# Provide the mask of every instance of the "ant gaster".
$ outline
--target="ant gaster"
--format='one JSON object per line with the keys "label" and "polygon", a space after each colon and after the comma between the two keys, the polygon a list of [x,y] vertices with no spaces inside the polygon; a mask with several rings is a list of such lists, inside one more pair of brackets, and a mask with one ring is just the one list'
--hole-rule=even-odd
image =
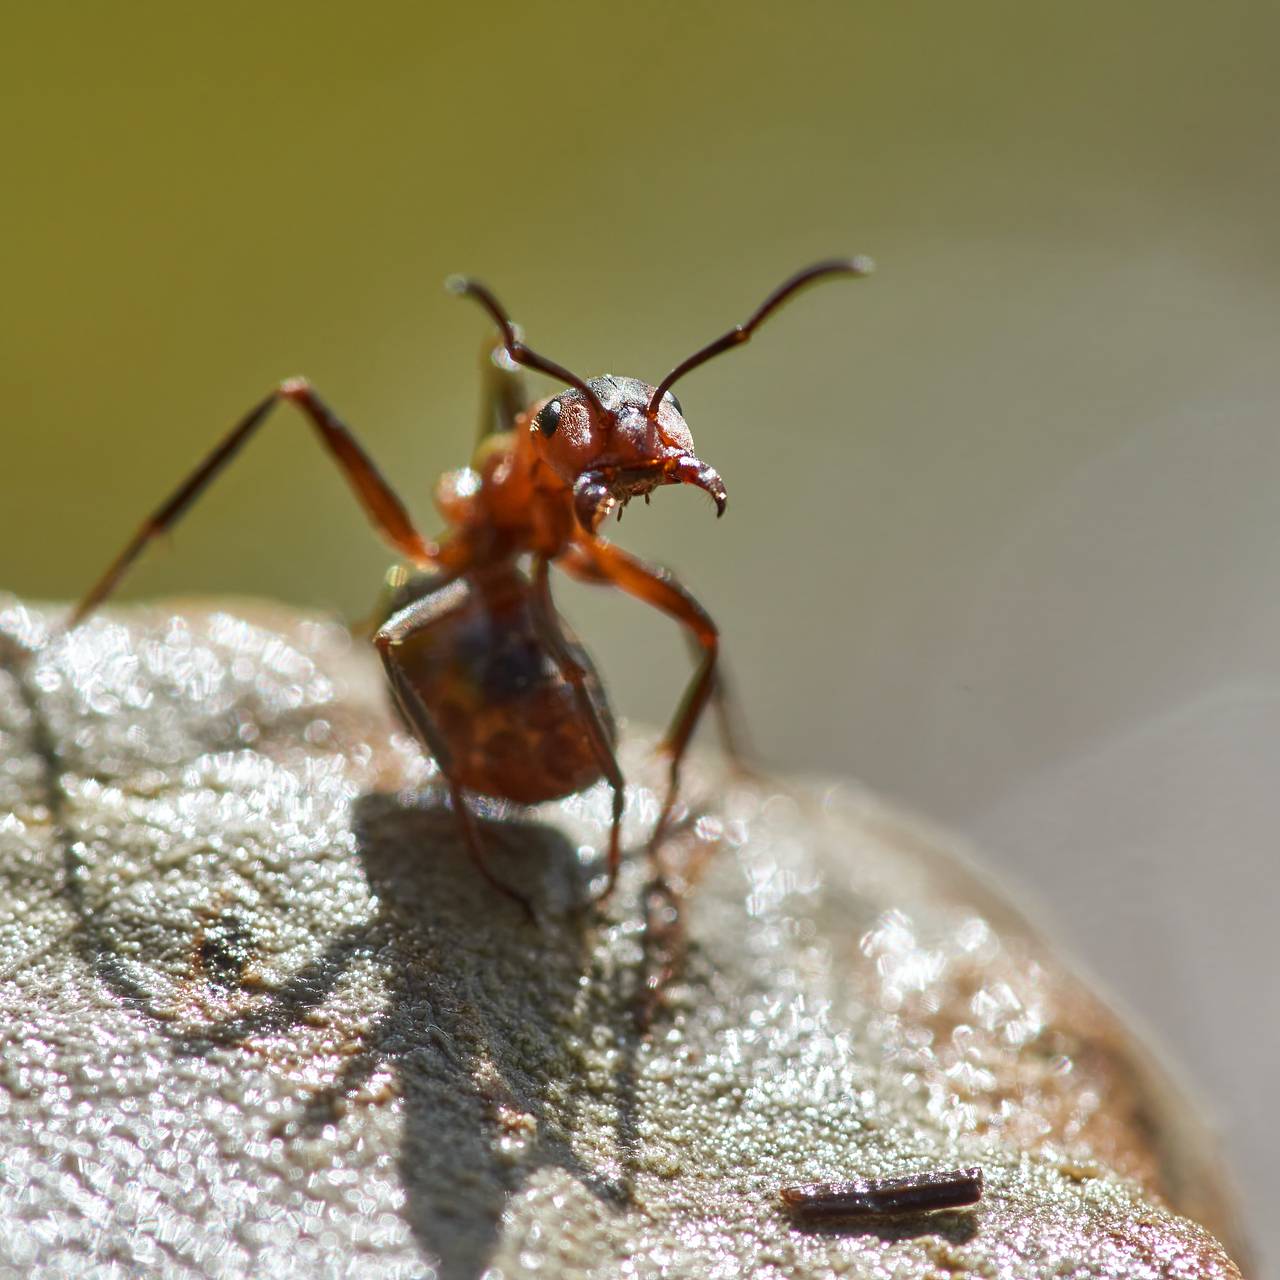
{"label": "ant gaster", "polygon": [[[455,276],[447,287],[478,302],[496,323],[502,337],[490,363],[480,443],[470,467],[443,475],[434,497],[448,528],[435,542],[422,537],[400,499],[353,436],[303,378],[285,381],[246,415],[145,523],[79,604],[67,625],[75,626],[107,598],[148,541],[174,524],[282,399],[301,408],[337,462],[376,529],[416,573],[403,573],[375,641],[404,723],[435,758],[472,857],[489,882],[529,910],[528,901],[492,874],[466,792],[527,804],[562,798],[605,779],[613,791],[604,898],[616,884],[625,785],[615,754],[615,726],[596,668],[558,615],[551,599],[549,568],[552,562],[575,579],[616,587],[676,619],[695,640],[700,659],[661,746],[669,762],[666,794],[649,847],[655,852],[676,800],[684,753],[716,684],[718,629],[702,607],[669,573],[649,567],[597,533],[606,515],[663,484],[691,484],[708,492],[722,515],[728,495],[717,471],[699,459],[672,385],[692,369],[743,341],[779,306],[802,287],[823,277],[867,274],[868,259],[817,262],[784,282],[742,323],[682,361],[656,387],[625,376],[583,379],[528,347],[501,304],[484,285]],[[566,388],[524,409],[516,366],[549,374]]]}

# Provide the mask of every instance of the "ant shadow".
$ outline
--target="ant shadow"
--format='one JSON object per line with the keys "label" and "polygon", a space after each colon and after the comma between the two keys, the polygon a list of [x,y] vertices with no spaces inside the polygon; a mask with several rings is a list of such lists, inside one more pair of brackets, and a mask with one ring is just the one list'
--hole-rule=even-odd
{"label": "ant shadow", "polygon": [[[400,1127],[397,1161],[405,1202],[401,1211],[419,1248],[444,1280],[472,1280],[484,1273],[499,1243],[504,1212],[512,1199],[544,1169],[565,1174],[608,1211],[630,1206],[637,1159],[636,1060],[642,1037],[626,987],[637,974],[597,971],[596,923],[583,906],[586,890],[574,847],[555,827],[511,818],[478,821],[497,872],[541,907],[536,927],[479,876],[441,793],[362,795],[351,816],[361,870],[371,893],[370,914],[333,935],[320,953],[265,993],[252,979],[255,944],[252,921],[226,910],[190,939],[193,981],[252,997],[244,1011],[198,1024],[175,1021],[173,1007],[126,957],[86,893],[77,830],[61,784],[62,765],[34,695],[26,695],[34,722],[33,745],[44,766],[52,825],[63,852],[65,888],[79,922],[73,942],[88,968],[184,1056],[217,1058],[225,1071],[230,1051],[261,1064],[253,1041],[307,1026],[330,1005],[352,1004],[349,979],[361,971],[378,973],[378,995],[354,998],[363,1025],[330,1082],[310,1093],[276,1135],[300,1146],[344,1125],[354,1113],[398,1100]],[[790,1225],[805,1236],[872,1236],[887,1242],[932,1235],[959,1246],[976,1236],[976,1215],[962,1212],[854,1224]],[[607,1084],[586,1089],[587,1062],[573,1058],[569,1043],[589,1044],[600,1035],[615,1050]],[[594,1124],[597,1150],[584,1160],[572,1138]],[[598,1113],[612,1109],[612,1141],[600,1142]],[[389,1089],[375,1085],[384,1073],[396,1078]]]}
{"label": "ant shadow", "polygon": [[791,1229],[798,1234],[815,1237],[872,1237],[886,1243],[892,1243],[929,1236],[936,1236],[952,1245],[959,1246],[972,1241],[978,1233],[978,1216],[971,1210],[939,1211],[895,1219],[885,1217],[862,1221],[811,1223],[792,1221]]}
{"label": "ant shadow", "polygon": [[532,927],[515,904],[499,903],[470,860],[451,812],[439,806],[424,808],[376,793],[358,801],[354,821],[361,861],[380,908],[360,946],[383,948],[387,987],[386,1008],[357,1055],[330,1088],[308,1101],[302,1128],[327,1120],[334,1100],[350,1095],[381,1062],[396,1067],[404,1117],[399,1161],[408,1221],[423,1251],[438,1258],[444,1280],[459,1280],[482,1273],[497,1241],[502,1213],[511,1194],[541,1169],[555,1167],[569,1174],[606,1206],[624,1207],[630,1200],[633,1090],[629,1066],[620,1073],[614,1139],[619,1159],[608,1173],[587,1166],[574,1151],[581,1064],[566,1055],[564,1044],[572,1030],[589,1040],[592,1029],[608,1022],[610,1039],[625,1046],[628,1065],[639,1047],[628,1004],[590,993],[591,921],[575,849],[560,832],[549,826],[509,820],[482,824],[499,875],[557,910]]}
{"label": "ant shadow", "polygon": [[[402,1211],[419,1247],[444,1280],[470,1280],[484,1272],[499,1241],[502,1216],[511,1197],[542,1169],[562,1169],[608,1209],[629,1204],[635,1155],[634,1062],[640,1039],[630,1002],[603,982],[582,982],[592,965],[593,920],[574,847],[554,827],[514,819],[480,822],[496,871],[536,901],[539,919],[534,926],[477,874],[442,796],[427,792],[410,798],[373,792],[357,799],[352,817],[361,865],[375,902],[371,916],[335,934],[322,952],[242,1013],[194,1027],[175,1025],[116,961],[87,918],[81,945],[97,973],[135,1010],[147,1014],[181,1055],[206,1056],[247,1049],[254,1039],[305,1026],[327,1002],[352,998],[343,989],[358,968],[379,973],[382,1001],[331,1082],[302,1101],[300,1112],[275,1131],[287,1143],[313,1141],[360,1112],[398,1097],[402,1116],[398,1166],[406,1201]],[[614,1107],[613,1151],[604,1170],[586,1164],[573,1150],[584,1065],[570,1057],[569,1042],[589,1043],[602,1029],[620,1052],[607,1099]],[[229,990],[242,985],[252,962],[252,932],[239,917],[225,913],[197,938],[193,951],[201,981]],[[395,1085],[376,1087],[389,1074]]]}
{"label": "ant shadow", "polygon": [[[564,1173],[608,1213],[631,1205],[639,1150],[636,1094],[637,1058],[645,1035],[636,1017],[643,969],[620,964],[599,947],[600,918],[588,906],[588,886],[574,846],[556,827],[514,816],[476,820],[496,873],[536,904],[537,924],[488,884],[474,865],[442,792],[369,793],[355,799],[350,822],[371,908],[359,922],[322,936],[323,922],[310,921],[310,935],[327,938],[320,952],[268,988],[255,970],[263,918],[232,903],[191,929],[180,913],[148,919],[132,914],[123,932],[116,914],[102,909],[112,896],[110,865],[86,858],[84,821],[64,786],[65,764],[25,670],[35,651],[0,644],[0,658],[13,661],[32,722],[32,750],[40,760],[54,841],[61,850],[64,892],[77,922],[69,940],[88,970],[180,1056],[210,1059],[218,1072],[268,1067],[282,1042],[284,1070],[308,1058],[306,1029],[345,1018],[352,1028],[330,1082],[302,1097],[292,1117],[271,1134],[301,1147],[349,1125],[361,1139],[359,1113],[384,1108],[368,1137],[378,1150],[395,1107],[399,1126],[397,1158],[405,1219],[420,1250],[443,1280],[470,1280],[484,1273],[500,1240],[503,1215],[514,1196],[544,1169]],[[609,1045],[607,1075],[594,1046]],[[574,1140],[585,1133],[590,1155],[580,1156]]]}

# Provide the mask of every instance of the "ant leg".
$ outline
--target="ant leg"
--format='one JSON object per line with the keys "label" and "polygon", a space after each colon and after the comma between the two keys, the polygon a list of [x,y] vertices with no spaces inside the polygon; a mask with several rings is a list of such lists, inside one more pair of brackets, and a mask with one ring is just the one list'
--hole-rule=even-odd
{"label": "ant leg", "polygon": [[372,642],[374,635],[397,610],[397,600],[412,576],[404,564],[396,564],[387,569],[371,609],[360,618],[348,624],[348,630],[354,637]]}
{"label": "ant leg", "polygon": [[433,605],[430,601],[419,601],[401,610],[375,634],[374,643],[381,657],[397,703],[406,722],[434,757],[448,787],[456,818],[472,859],[485,880],[496,890],[519,904],[531,922],[536,923],[536,917],[530,900],[498,877],[489,865],[487,854],[472,811],[461,787],[451,775],[451,763],[447,747],[434,732],[428,712],[417,691],[405,673],[397,650],[429,615]]}
{"label": "ant leg", "polygon": [[354,637],[371,642],[379,629],[406,606],[446,585],[459,572],[459,568],[422,572],[415,572],[403,563],[392,565],[385,573],[373,605],[367,614],[349,625],[348,629]]}
{"label": "ant leg", "polygon": [[678,793],[681,766],[688,744],[711,695],[717,674],[718,630],[701,605],[668,573],[649,567],[602,538],[575,544],[562,557],[563,568],[584,581],[611,584],[666,613],[682,624],[698,645],[703,657],[683,696],[662,747],[671,755],[667,791],[647,849],[652,875],[644,895],[645,923],[641,997],[635,1012],[637,1028],[643,1033],[649,1029],[666,987],[682,967],[687,942],[678,893],[670,886],[660,852]]}
{"label": "ant leg", "polygon": [[528,404],[524,383],[518,367],[511,359],[504,346],[486,342],[483,352],[481,408],[478,439],[482,441],[491,434],[509,431]]}
{"label": "ant leg", "polygon": [[645,886],[643,901],[645,923],[642,947],[641,987],[639,997],[633,1011],[636,1030],[643,1035],[649,1031],[669,985],[683,969],[687,950],[687,939],[679,897],[662,875],[657,875]]}
{"label": "ant leg", "polygon": [[446,774],[446,779],[455,813],[472,859],[483,877],[493,889],[509,898],[520,906],[530,922],[536,924],[537,920],[531,900],[498,877],[489,864],[485,848],[472,811],[461,788]]}
{"label": "ant leg", "polygon": [[354,437],[303,378],[285,381],[243,418],[143,525],[80,602],[66,625],[70,630],[110,596],[127,570],[151,539],[173,526],[202,491],[244,445],[280,400],[291,400],[308,416],[322,443],[334,457],[376,530],[404,557],[420,567],[432,567],[436,564],[437,549],[419,534],[405,506]]}
{"label": "ant leg", "polygon": [[[732,772],[741,778],[752,778],[760,776],[751,761],[753,754],[749,746],[749,738],[744,727],[740,704],[735,695],[722,660],[717,665],[710,699],[722,750]],[[701,647],[696,638],[686,633],[693,661],[697,663],[702,655]]]}
{"label": "ant leg", "polygon": [[[749,739],[743,726],[739,703],[733,694],[723,663],[717,664],[710,697],[723,752],[734,772],[745,777],[756,777],[756,770],[749,762],[753,753],[748,748]],[[566,569],[581,581],[599,585],[612,585],[612,579],[584,555],[566,563]],[[703,656],[702,645],[693,633],[685,632],[695,665]],[[651,568],[652,573],[665,573]]]}
{"label": "ant leg", "polygon": [[702,658],[686,689],[660,748],[670,759],[667,791],[650,843],[650,858],[656,862],[656,853],[677,798],[681,768],[686,750],[708,702],[716,680],[719,637],[717,626],[696,599],[667,572],[649,567],[615,545],[598,538],[577,543],[562,557],[565,571],[584,580],[610,584],[666,613],[684,626],[699,648]]}
{"label": "ant leg", "polygon": [[602,902],[612,893],[616,883],[621,857],[621,825],[625,802],[625,783],[610,741],[609,733],[586,687],[586,670],[571,649],[563,634],[550,592],[549,561],[544,557],[537,557],[534,569],[533,618],[541,639],[553,656],[564,679],[572,685],[577,703],[602,772],[612,790],[612,815],[609,841],[606,885],[595,901]]}

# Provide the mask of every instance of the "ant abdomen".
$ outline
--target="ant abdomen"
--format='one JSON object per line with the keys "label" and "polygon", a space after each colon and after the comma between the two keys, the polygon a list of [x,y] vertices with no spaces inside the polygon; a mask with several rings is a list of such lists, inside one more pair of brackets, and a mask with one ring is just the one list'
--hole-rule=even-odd
{"label": "ant abdomen", "polygon": [[[410,731],[426,739],[430,750],[456,783],[480,794],[531,805],[582,791],[603,777],[599,756],[585,731],[578,693],[542,636],[530,580],[509,561],[440,585],[429,575],[411,579],[396,593],[397,610],[379,633],[379,647],[393,647],[398,671],[396,699]],[[561,619],[557,621],[585,688],[613,746],[614,724],[595,665]]]}

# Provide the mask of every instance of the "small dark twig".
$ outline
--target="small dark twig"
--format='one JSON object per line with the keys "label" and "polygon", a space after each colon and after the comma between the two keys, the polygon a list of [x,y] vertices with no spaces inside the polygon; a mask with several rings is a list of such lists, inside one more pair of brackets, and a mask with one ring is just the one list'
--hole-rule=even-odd
{"label": "small dark twig", "polygon": [[863,1179],[832,1183],[811,1183],[782,1187],[779,1194],[784,1206],[798,1219],[809,1221],[837,1218],[849,1219],[960,1208],[975,1204],[982,1198],[984,1181],[982,1168],[974,1167],[959,1170],[938,1171],[887,1179]]}

